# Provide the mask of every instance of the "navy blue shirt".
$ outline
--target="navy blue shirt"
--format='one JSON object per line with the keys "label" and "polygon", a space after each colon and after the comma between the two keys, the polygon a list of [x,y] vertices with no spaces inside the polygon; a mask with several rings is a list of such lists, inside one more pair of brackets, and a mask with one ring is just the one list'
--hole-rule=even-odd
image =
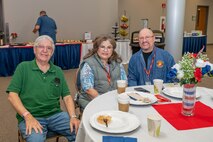
{"label": "navy blue shirt", "polygon": [[57,27],[55,21],[51,18],[46,15],[42,16],[40,16],[37,20],[36,26],[37,25],[41,26],[40,27],[39,32],[39,36],[43,35],[47,35],[51,37],[55,43],[56,41],[56,33]]}

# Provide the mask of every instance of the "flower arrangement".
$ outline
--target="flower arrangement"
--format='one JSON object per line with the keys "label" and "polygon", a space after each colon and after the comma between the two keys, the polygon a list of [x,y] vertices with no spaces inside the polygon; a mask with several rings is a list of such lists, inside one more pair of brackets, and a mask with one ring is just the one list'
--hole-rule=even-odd
{"label": "flower arrangement", "polygon": [[18,34],[14,32],[12,34],[11,32],[11,37],[12,39],[16,39],[18,36]]}
{"label": "flower arrangement", "polygon": [[210,63],[208,58],[206,54],[202,54],[201,52],[202,50],[197,54],[191,53],[187,53],[183,55],[182,60],[175,64],[172,68],[167,77],[173,80],[176,79],[178,79],[181,85],[186,84],[196,84],[201,81],[204,76],[208,76],[212,77],[213,75],[213,64]]}

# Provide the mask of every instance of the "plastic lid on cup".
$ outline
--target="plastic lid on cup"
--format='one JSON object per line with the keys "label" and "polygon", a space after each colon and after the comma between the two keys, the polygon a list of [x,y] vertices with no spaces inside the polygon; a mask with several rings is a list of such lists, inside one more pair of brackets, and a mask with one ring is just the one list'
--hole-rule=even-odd
{"label": "plastic lid on cup", "polygon": [[117,80],[117,86],[120,87],[126,87],[127,85],[127,81],[125,80]]}
{"label": "plastic lid on cup", "polygon": [[130,98],[127,94],[123,93],[119,95],[118,96],[118,102],[123,103],[129,103],[130,99]]}

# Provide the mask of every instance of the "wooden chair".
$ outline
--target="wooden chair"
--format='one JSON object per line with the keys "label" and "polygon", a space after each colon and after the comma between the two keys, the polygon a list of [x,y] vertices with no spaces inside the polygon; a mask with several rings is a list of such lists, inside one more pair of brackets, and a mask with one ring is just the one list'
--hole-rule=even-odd
{"label": "wooden chair", "polygon": [[[63,136],[60,135],[55,135],[51,137],[47,137],[46,141],[47,140],[54,139],[57,141],[55,142],[59,142],[59,138]],[[19,129],[18,132],[18,142],[26,142],[26,141],[23,137]]]}

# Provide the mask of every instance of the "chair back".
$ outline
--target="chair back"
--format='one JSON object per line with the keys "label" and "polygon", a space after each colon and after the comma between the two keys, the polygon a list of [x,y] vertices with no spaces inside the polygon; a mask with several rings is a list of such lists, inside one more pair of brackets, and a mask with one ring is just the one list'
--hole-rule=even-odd
{"label": "chair back", "polygon": [[77,69],[76,74],[75,78],[76,76],[75,81],[75,87],[77,92],[79,92],[81,90],[81,86],[80,75],[80,69],[81,68]]}

